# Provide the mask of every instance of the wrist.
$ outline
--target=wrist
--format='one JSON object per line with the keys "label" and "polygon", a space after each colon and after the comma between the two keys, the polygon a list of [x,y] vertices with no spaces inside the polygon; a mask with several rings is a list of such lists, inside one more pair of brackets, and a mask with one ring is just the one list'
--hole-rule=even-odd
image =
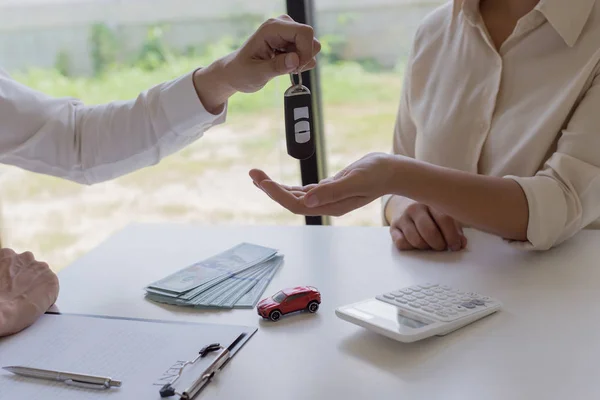
{"label": "wrist", "polygon": [[211,113],[216,115],[222,112],[226,102],[236,91],[233,87],[230,82],[228,71],[229,60],[227,56],[214,62],[205,68],[199,68],[193,74],[193,83],[197,94],[200,101],[206,110]]}
{"label": "wrist", "polygon": [[403,196],[403,183],[406,179],[406,159],[402,156],[394,155],[386,155],[386,169],[388,172],[384,185],[385,189],[385,194],[397,196]]}

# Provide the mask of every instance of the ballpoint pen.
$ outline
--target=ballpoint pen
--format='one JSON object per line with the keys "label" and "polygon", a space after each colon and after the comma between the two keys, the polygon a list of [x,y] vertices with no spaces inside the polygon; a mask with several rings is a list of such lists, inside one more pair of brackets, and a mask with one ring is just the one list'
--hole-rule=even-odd
{"label": "ballpoint pen", "polygon": [[90,389],[108,389],[112,387],[121,387],[121,382],[108,377],[104,377],[66,372],[39,369],[19,366],[2,367],[5,370],[17,375],[62,382],[67,385]]}

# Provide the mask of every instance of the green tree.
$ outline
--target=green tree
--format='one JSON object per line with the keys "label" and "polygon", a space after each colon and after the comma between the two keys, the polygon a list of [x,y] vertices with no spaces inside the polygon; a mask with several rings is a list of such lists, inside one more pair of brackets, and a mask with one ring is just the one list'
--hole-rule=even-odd
{"label": "green tree", "polygon": [[89,39],[92,63],[95,75],[100,75],[106,71],[111,66],[117,63],[119,50],[119,46],[117,38],[113,31],[106,25],[102,23],[96,23],[92,25]]}

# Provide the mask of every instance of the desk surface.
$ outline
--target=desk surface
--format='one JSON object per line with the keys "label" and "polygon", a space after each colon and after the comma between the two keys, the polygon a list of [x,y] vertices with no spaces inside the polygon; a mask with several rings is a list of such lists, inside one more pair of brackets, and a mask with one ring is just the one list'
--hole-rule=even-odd
{"label": "desk surface", "polygon": [[[496,238],[468,230],[469,249],[461,253],[400,253],[393,248],[386,228],[280,227],[204,227],[169,225],[133,225],[122,231],[60,273],[61,289],[58,305],[62,312],[83,313],[130,317],[226,323],[259,326],[258,332],[202,397],[209,399],[421,399],[572,399],[597,398],[599,392],[600,338],[596,330],[600,328],[600,245],[600,232],[586,231],[560,247],[544,253],[527,253],[512,248]],[[322,305],[317,314],[290,316],[275,324],[260,320],[255,310],[202,311],[159,305],[144,299],[143,286],[170,273],[241,242],[246,241],[277,248],[285,255],[285,263],[265,292],[266,296],[284,287],[307,284],[319,287],[323,297]],[[425,281],[438,282],[496,297],[505,304],[502,311],[448,335],[410,344],[399,343],[338,319],[333,312],[336,307],[390,290]]]}

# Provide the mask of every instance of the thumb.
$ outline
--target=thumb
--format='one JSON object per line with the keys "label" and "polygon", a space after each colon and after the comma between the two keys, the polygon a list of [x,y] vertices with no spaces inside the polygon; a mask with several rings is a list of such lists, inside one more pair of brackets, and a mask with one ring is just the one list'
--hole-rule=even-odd
{"label": "thumb", "polygon": [[334,181],[318,185],[307,193],[304,199],[305,206],[312,208],[338,202],[356,196],[356,192],[355,185],[350,178],[346,177]]}
{"label": "thumb", "polygon": [[277,55],[268,62],[266,66],[269,70],[267,73],[270,78],[281,75],[287,74],[292,72],[299,67],[300,61],[298,55],[294,52],[290,52]]}

